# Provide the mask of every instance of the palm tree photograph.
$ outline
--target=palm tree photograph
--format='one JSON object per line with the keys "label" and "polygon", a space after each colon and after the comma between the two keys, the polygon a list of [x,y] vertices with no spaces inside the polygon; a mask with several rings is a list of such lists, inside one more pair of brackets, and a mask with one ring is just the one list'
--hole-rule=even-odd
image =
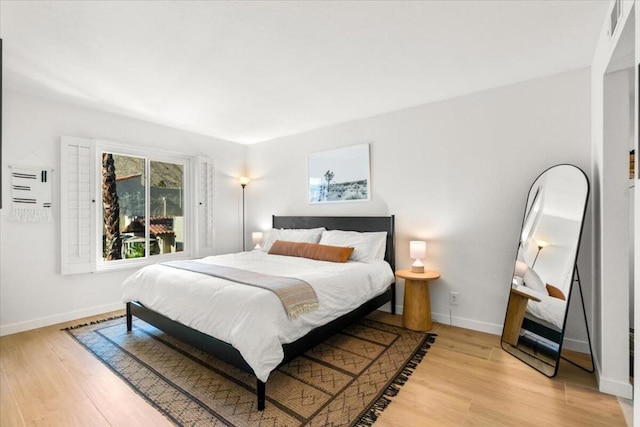
{"label": "palm tree photograph", "polygon": [[365,143],[311,154],[308,158],[308,203],[317,203],[346,202],[355,201],[370,201],[369,144]]}

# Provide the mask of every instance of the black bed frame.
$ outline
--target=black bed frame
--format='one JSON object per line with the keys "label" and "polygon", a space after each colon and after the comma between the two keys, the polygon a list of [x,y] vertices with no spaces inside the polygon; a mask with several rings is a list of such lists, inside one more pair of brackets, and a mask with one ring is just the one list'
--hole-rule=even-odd
{"label": "black bed frame", "polygon": [[[237,349],[229,344],[170,319],[165,316],[147,308],[138,302],[127,302],[126,308],[127,331],[132,332],[132,317],[135,316],[176,338],[247,372],[255,374]],[[293,228],[304,229],[324,227],[328,230],[348,230],[362,232],[387,231],[387,240],[385,258],[395,272],[394,225],[394,216],[337,217],[299,216],[274,216],[272,220],[273,228]],[[356,309],[324,325],[314,329],[296,341],[283,345],[284,358],[279,366],[287,363],[351,324],[375,310],[387,302],[391,302],[391,312],[395,315],[396,294],[395,283],[392,283],[384,293],[366,302]],[[263,410],[265,406],[265,383],[256,378],[257,410]]]}
{"label": "black bed frame", "polygon": [[549,340],[553,342],[558,344],[562,343],[563,336],[561,332],[550,327],[539,323],[534,321],[530,319],[525,316],[523,319],[522,328],[533,333]]}

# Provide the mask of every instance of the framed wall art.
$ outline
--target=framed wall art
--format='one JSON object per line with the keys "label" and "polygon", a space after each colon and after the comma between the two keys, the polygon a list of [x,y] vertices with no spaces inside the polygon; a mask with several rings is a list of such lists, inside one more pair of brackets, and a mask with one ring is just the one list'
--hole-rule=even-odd
{"label": "framed wall art", "polygon": [[371,192],[370,185],[369,144],[365,143],[311,154],[308,157],[308,203],[322,203],[349,202],[358,201],[369,201]]}

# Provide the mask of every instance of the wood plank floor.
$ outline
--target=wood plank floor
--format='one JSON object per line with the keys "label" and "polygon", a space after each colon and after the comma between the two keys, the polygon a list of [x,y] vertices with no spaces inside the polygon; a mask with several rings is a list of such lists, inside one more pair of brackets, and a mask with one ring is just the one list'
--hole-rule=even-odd
{"label": "wood plank floor", "polygon": [[[375,426],[613,426],[626,426],[617,398],[597,393],[595,377],[564,362],[556,379],[545,378],[499,348],[499,337],[435,323],[436,342],[390,406],[382,413]],[[59,328],[121,314],[117,312],[7,336],[0,338],[0,426],[163,426],[171,424],[106,367]],[[376,311],[372,317],[400,325],[402,317]]]}

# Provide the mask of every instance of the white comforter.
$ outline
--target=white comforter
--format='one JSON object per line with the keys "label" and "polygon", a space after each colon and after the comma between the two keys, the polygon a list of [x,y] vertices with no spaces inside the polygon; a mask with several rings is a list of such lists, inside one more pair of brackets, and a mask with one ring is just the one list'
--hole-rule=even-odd
{"label": "white comforter", "polygon": [[145,267],[130,276],[123,284],[123,302],[138,301],[147,307],[172,319],[230,344],[238,350],[260,380],[266,381],[271,371],[277,367],[284,357],[282,344],[292,342],[303,336],[315,327],[322,325],[356,308],[366,301],[384,292],[394,280],[394,275],[388,263],[384,261],[337,263],[267,254],[263,250],[202,258],[200,262],[211,263],[274,275],[294,277],[306,281],[315,289],[320,305],[319,309],[302,315],[294,319],[289,319],[278,297],[270,291],[225,280],[198,273],[173,268],[157,264]]}
{"label": "white comforter", "polygon": [[564,318],[566,310],[566,301],[561,299],[552,297],[546,294],[526,286],[516,286],[518,290],[537,297],[541,301],[537,302],[530,299],[527,303],[527,312],[540,319],[546,322],[551,326],[558,330],[562,330],[564,323]]}

